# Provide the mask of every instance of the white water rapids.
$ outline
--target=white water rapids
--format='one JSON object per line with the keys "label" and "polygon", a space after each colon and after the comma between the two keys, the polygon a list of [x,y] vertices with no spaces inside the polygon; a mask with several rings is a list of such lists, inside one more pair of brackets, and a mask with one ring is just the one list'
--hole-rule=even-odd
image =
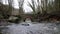
{"label": "white water rapids", "polygon": [[48,23],[44,24],[46,23],[37,23],[39,24],[34,24],[27,26],[26,26],[19,24],[14,24],[7,26],[9,28],[5,31],[9,34],[57,34],[59,31],[55,24]]}

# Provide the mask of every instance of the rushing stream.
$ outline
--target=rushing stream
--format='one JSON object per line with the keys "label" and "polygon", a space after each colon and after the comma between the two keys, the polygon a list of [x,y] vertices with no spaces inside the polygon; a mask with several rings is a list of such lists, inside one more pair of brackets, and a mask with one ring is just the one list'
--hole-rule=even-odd
{"label": "rushing stream", "polygon": [[[22,22],[20,24],[14,24],[15,23],[11,24],[12,25],[4,26],[4,27],[2,26],[2,27],[0,27],[0,30],[2,32],[2,34],[60,34],[60,24],[56,24],[56,23],[37,23],[37,22],[34,22],[35,24],[33,24],[33,22],[30,21]],[[3,27],[3,28],[2,27]]]}
{"label": "rushing stream", "polygon": [[2,30],[2,34],[60,34],[59,31],[60,33],[60,27],[59,29],[60,26],[55,24],[56,23],[37,23],[37,24],[25,25],[17,24],[13,24],[6,26],[6,28]]}

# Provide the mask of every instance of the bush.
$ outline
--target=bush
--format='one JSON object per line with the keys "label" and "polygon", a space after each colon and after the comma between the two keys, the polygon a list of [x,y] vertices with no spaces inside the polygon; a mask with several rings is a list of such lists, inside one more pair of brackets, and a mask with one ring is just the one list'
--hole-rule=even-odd
{"label": "bush", "polygon": [[[14,16],[10,19],[12,20],[8,20],[9,22],[18,23],[20,23],[18,22],[22,19],[21,16]],[[13,18],[17,17],[16,18],[16,19]]]}

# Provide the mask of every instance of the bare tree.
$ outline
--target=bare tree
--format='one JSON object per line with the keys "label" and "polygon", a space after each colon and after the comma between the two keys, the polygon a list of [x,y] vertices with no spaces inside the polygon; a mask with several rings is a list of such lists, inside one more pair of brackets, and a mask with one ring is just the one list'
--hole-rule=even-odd
{"label": "bare tree", "polygon": [[43,14],[47,13],[47,4],[48,0],[41,0],[41,3],[42,7],[41,5],[42,13]]}
{"label": "bare tree", "polygon": [[8,0],[9,6],[10,15],[9,13],[10,16],[12,13],[12,8],[13,10],[12,4],[13,0]]}
{"label": "bare tree", "polygon": [[40,2],[41,1],[37,0],[38,5],[37,8],[38,13],[41,13],[41,7]]}
{"label": "bare tree", "polygon": [[23,12],[23,8],[24,0],[20,0],[19,3],[19,14],[22,14]]}
{"label": "bare tree", "polygon": [[34,10],[36,9],[35,6],[35,1],[34,0],[30,0],[32,1],[32,4],[28,2],[29,8],[30,6],[33,11],[33,13],[37,12]]}
{"label": "bare tree", "polygon": [[9,10],[9,6],[7,5],[3,5],[5,4],[0,3],[0,15],[3,16],[3,20],[4,18],[8,18],[9,12],[10,14]]}

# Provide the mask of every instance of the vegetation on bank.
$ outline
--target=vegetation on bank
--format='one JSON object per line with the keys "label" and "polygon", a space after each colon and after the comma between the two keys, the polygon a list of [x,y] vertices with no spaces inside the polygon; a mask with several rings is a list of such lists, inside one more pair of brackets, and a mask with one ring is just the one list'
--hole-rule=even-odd
{"label": "vegetation on bank", "polygon": [[[51,0],[52,1],[47,0],[42,1],[42,0],[41,1],[41,5],[40,4],[39,0],[37,0],[37,5],[34,0],[30,0],[33,1],[30,3],[32,3],[31,5],[28,1],[28,6],[32,9],[33,13],[32,11],[33,14],[29,15],[33,18],[28,17],[33,21],[38,21],[36,22],[45,21],[60,21],[60,1],[59,3],[60,0],[53,0],[55,1]],[[12,7],[12,1],[14,0],[10,1],[12,0],[9,0],[8,4],[9,2],[9,5],[5,5],[0,2],[0,19],[8,19],[12,16],[15,16],[12,18],[17,17],[17,19],[13,20],[15,19],[9,20],[7,21],[12,22],[18,22],[22,20],[23,19],[24,20],[26,18],[23,18],[22,14],[24,14],[23,6],[24,2],[24,0],[21,2],[19,2],[19,15],[12,15],[12,11],[14,10],[11,10],[15,8]],[[47,2],[49,1],[49,3]],[[40,6],[42,5],[44,6]],[[26,15],[25,14],[25,16],[26,16]],[[27,16],[28,16],[28,15],[27,14]]]}

